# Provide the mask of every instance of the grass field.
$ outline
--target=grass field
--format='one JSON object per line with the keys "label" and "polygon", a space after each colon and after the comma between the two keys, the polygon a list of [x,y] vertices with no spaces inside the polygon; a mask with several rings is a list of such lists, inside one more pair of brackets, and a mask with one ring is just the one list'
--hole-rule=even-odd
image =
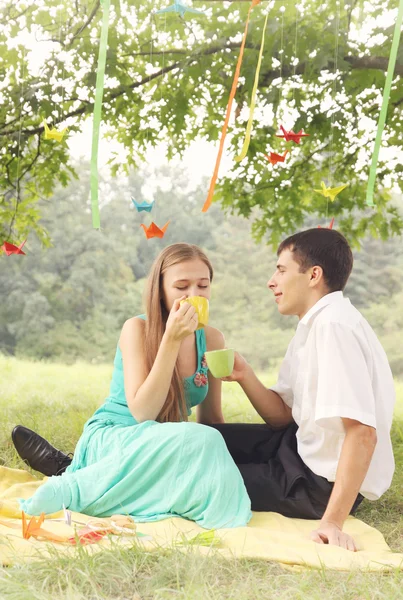
{"label": "grass field", "polygon": [[[184,554],[176,549],[151,555],[134,549],[100,553],[91,557],[82,549],[77,549],[77,556],[68,559],[55,556],[52,561],[0,569],[0,599],[74,600],[115,598],[132,600],[167,599],[210,600],[227,599],[246,600],[286,599],[293,600],[303,598],[315,600],[403,599],[403,571],[386,574],[339,573],[322,570],[299,573],[285,570],[277,564],[248,560],[223,560],[212,551],[209,556],[200,556],[195,548]],[[14,451],[10,435],[12,427],[19,423],[36,430],[66,452],[72,452],[85,421],[108,393],[111,367],[82,364],[71,366],[25,362],[0,356],[0,462],[9,467],[26,468]],[[378,503],[363,502],[357,516],[380,530],[393,550],[403,552],[403,382],[396,381],[398,399],[393,430],[393,439],[396,461],[396,473],[392,487]],[[224,384],[224,413],[227,421],[259,422],[259,418],[240,392],[237,384]],[[274,377],[263,378],[268,385]]]}

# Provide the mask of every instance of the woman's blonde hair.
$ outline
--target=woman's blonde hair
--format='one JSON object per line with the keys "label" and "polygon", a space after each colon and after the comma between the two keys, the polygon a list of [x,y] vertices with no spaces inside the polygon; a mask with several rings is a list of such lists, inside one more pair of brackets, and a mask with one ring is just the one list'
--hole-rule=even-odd
{"label": "woman's blonde hair", "polygon": [[[163,297],[163,277],[168,268],[179,263],[197,259],[203,261],[209,269],[211,282],[213,278],[213,268],[205,253],[196,245],[184,243],[175,243],[162,250],[155,260],[150,270],[146,290],[145,301],[147,318],[145,328],[145,354],[147,371],[150,372],[155,361],[165,330],[166,322],[169,314],[164,304]],[[187,420],[187,408],[183,383],[176,363],[166,400],[157,418],[158,422],[175,422]]]}

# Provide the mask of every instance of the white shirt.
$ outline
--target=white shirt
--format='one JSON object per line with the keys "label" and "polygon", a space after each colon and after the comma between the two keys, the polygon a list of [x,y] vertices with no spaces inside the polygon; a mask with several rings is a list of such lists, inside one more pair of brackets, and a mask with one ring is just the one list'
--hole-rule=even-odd
{"label": "white shirt", "polygon": [[293,417],[299,428],[297,432],[298,452],[304,462],[315,473],[334,483],[338,463],[345,435],[341,417],[352,419],[375,428],[377,433],[377,444],[366,476],[359,492],[371,501],[379,498],[390,486],[395,467],[390,435],[395,397],[393,378],[386,355],[372,328],[356,308],[338,291],[322,297],[299,322],[296,332],[289,346],[280,370],[277,384],[272,388],[292,410]]}

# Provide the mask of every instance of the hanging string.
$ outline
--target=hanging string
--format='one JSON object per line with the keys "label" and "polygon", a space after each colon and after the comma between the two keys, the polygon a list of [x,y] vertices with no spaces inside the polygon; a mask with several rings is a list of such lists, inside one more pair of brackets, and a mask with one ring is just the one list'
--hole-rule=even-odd
{"label": "hanging string", "polygon": [[91,204],[93,228],[100,229],[100,221],[98,195],[98,157],[99,139],[102,108],[102,103],[104,87],[104,79],[106,60],[109,23],[110,0],[100,0],[103,7],[103,12],[102,25],[99,49],[94,107],[92,145],[90,169]]}
{"label": "hanging string", "polygon": [[256,102],[257,92],[264,47],[265,40],[265,36],[268,20],[269,10],[266,15],[265,21],[263,27],[260,50],[255,75],[254,83],[251,96],[250,109],[249,119],[248,119],[243,146],[241,150],[240,154],[235,157],[235,161],[238,162],[242,161],[246,156],[248,151],[251,135],[252,130],[254,113]]}
{"label": "hanging string", "polygon": [[20,184],[20,171],[21,149],[21,144],[23,120],[24,96],[24,88],[25,66],[25,49],[23,49],[22,54],[21,79],[20,86],[19,118],[19,128],[17,142],[17,156],[16,154],[17,162],[16,173],[15,196],[15,207],[14,214],[11,220],[10,224],[8,237],[10,237],[12,232],[13,226],[17,216],[18,208],[20,200],[21,187]]}
{"label": "hanging string", "polygon": [[[58,62],[56,74],[57,78],[56,87],[57,90],[59,87],[59,73],[61,64],[61,60],[62,36],[62,0],[59,5],[59,47]],[[59,114],[59,123],[62,119],[63,107],[63,102],[59,102],[57,107],[55,106],[56,110]],[[56,105],[56,99],[55,102]],[[62,88],[63,90],[63,85]]]}
{"label": "hanging string", "polygon": [[[62,66],[62,101],[59,106],[59,120],[61,121],[63,117],[64,109],[65,88],[64,84],[65,70],[65,57],[63,57]],[[62,46],[62,33],[64,33],[64,23],[66,23],[66,5],[61,2],[60,6],[63,6],[63,10],[60,11],[60,22],[59,41],[60,49]],[[61,18],[63,13],[63,19]],[[59,65],[60,63],[60,58],[59,59]],[[63,51],[64,54],[64,49]],[[63,47],[64,48],[64,44]],[[59,56],[60,57],[60,53]]]}
{"label": "hanging string", "polygon": [[279,93],[279,95],[283,86],[282,83],[283,61],[284,49],[284,18],[285,6],[281,6],[280,8],[281,16],[281,36],[280,47],[281,45],[280,52],[280,76]]}
{"label": "hanging string", "polygon": [[[164,71],[165,67],[165,51],[166,39],[167,17],[167,13],[164,13],[164,36],[162,52],[162,78],[160,100],[160,123],[162,123],[162,115],[163,87],[166,81],[166,75]],[[159,202],[158,204],[154,198],[155,219],[152,220],[157,220],[160,214],[159,207]],[[164,224],[159,224],[160,228]]]}
{"label": "hanging string", "polygon": [[[153,15],[154,14],[150,13],[150,54],[149,61],[150,65],[149,70],[148,87],[148,89],[150,84],[152,71],[153,71]],[[150,128],[148,124],[147,128],[146,139],[147,146],[147,150],[148,150],[149,140],[149,130]]]}
{"label": "hanging string", "polygon": [[[334,128],[335,124],[336,102],[337,83],[338,73],[338,63],[339,41],[340,13],[340,2],[337,0],[336,4],[335,27],[334,26],[335,34],[334,59],[334,76],[332,86],[332,101],[331,108],[332,106],[331,125],[330,147],[329,170],[329,187],[333,187],[334,179],[334,166],[333,162],[334,142]],[[326,215],[328,217],[329,202],[329,198],[327,198]]]}
{"label": "hanging string", "polygon": [[295,99],[295,90],[296,82],[295,77],[296,77],[297,55],[298,31],[298,8],[296,3],[294,4],[295,12],[295,33],[294,54],[293,61],[294,65],[293,74],[293,103]]}

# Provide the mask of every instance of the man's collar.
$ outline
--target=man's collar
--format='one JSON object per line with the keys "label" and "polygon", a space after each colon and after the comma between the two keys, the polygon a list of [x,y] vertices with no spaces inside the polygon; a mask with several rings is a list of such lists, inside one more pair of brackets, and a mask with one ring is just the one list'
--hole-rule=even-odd
{"label": "man's collar", "polygon": [[327,294],[318,300],[308,311],[299,322],[298,324],[307,325],[313,316],[320,310],[324,307],[335,302],[341,301],[344,297],[342,291],[337,291]]}

